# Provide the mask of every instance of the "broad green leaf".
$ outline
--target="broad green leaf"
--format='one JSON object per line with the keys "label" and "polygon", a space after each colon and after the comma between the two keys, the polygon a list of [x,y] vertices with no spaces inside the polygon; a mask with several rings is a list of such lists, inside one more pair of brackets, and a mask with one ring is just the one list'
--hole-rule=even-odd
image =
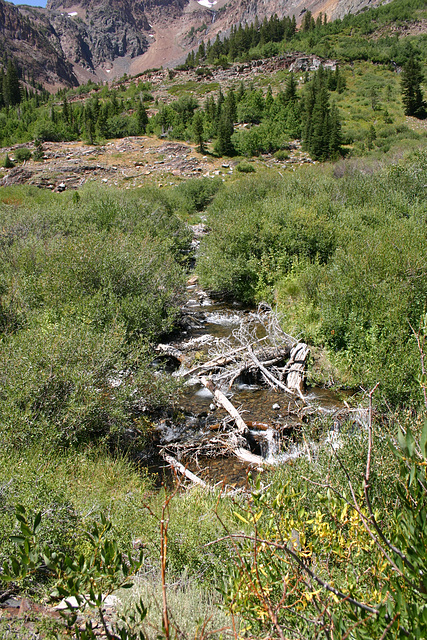
{"label": "broad green leaf", "polygon": [[422,431],[420,441],[421,452],[425,460],[426,458],[427,460],[427,420],[425,420]]}
{"label": "broad green leaf", "polygon": [[34,521],[33,532],[35,534],[41,522],[41,512],[38,512],[36,516]]}
{"label": "broad green leaf", "polygon": [[401,449],[405,452],[406,452],[407,446],[405,435],[401,429],[399,427],[398,432],[398,441]]}

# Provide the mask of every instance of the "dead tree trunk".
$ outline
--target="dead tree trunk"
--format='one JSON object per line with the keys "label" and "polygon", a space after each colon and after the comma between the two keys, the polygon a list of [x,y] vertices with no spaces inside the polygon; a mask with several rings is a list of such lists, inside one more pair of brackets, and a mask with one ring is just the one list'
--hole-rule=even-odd
{"label": "dead tree trunk", "polygon": [[309,347],[304,343],[299,343],[291,349],[290,359],[286,367],[287,373],[287,387],[292,390],[296,390],[302,398],[302,393],[306,363],[309,353]]}

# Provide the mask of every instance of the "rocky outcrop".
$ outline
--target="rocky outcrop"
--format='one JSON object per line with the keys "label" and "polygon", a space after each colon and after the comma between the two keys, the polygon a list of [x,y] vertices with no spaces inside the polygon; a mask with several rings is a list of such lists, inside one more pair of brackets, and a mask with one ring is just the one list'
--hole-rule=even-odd
{"label": "rocky outcrop", "polygon": [[50,11],[50,20],[59,38],[62,49],[69,60],[74,64],[79,64],[95,70],[106,62],[112,61],[119,57],[129,56],[133,58],[144,53],[148,47],[147,34],[151,29],[146,17],[137,4],[133,11],[130,2],[102,2],[92,7],[90,11],[86,11],[85,19],[80,18],[75,12],[66,13],[57,11]]}

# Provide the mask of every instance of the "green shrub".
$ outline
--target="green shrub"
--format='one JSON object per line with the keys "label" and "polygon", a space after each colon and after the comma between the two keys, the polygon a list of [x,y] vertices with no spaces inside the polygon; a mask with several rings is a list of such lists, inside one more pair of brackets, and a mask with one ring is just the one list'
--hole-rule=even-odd
{"label": "green shrub", "polygon": [[274,156],[277,160],[282,161],[286,160],[290,157],[288,151],[283,149],[280,149],[274,153]]}
{"label": "green shrub", "polygon": [[8,154],[6,154],[6,155],[3,162],[3,167],[9,169],[9,168],[13,168],[15,165],[13,161],[10,158]]}
{"label": "green shrub", "polygon": [[245,163],[240,163],[236,166],[236,170],[242,173],[254,173],[255,171],[255,167],[252,165]]}
{"label": "green shrub", "polygon": [[15,150],[15,158],[18,162],[22,162],[27,161],[31,159],[32,155],[31,151],[27,148],[19,148]]}

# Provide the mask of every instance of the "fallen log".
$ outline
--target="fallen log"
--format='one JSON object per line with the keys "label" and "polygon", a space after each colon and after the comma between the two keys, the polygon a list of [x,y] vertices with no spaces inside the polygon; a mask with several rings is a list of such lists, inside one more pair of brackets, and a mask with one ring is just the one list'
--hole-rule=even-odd
{"label": "fallen log", "polygon": [[274,376],[263,366],[254,353],[250,347],[248,347],[248,353],[254,363],[259,369],[270,384],[281,389],[287,393],[293,395],[293,391],[284,384]]}
{"label": "fallen log", "polygon": [[201,375],[200,381],[213,395],[218,404],[224,408],[234,420],[237,426],[237,432],[246,438],[250,437],[250,432],[245,422],[237,410],[224,394],[220,390],[216,388],[212,381]]}
{"label": "fallen log", "polygon": [[262,466],[266,464],[269,464],[265,459],[260,456],[253,454],[245,449],[241,448],[237,448],[232,450],[237,458],[243,462],[254,465],[258,466]]}
{"label": "fallen log", "polygon": [[187,478],[194,483],[204,488],[208,487],[207,483],[197,476],[190,471],[176,459],[168,454],[162,452],[161,454],[164,460],[172,467]]}
{"label": "fallen log", "polygon": [[[187,377],[204,369],[206,373],[213,369],[225,366],[235,361],[234,355],[239,353],[247,349],[246,345],[228,352],[228,353],[219,355],[213,359],[205,363],[202,363],[184,373],[182,377]],[[261,343],[268,338],[265,337],[258,340],[255,344]]]}

